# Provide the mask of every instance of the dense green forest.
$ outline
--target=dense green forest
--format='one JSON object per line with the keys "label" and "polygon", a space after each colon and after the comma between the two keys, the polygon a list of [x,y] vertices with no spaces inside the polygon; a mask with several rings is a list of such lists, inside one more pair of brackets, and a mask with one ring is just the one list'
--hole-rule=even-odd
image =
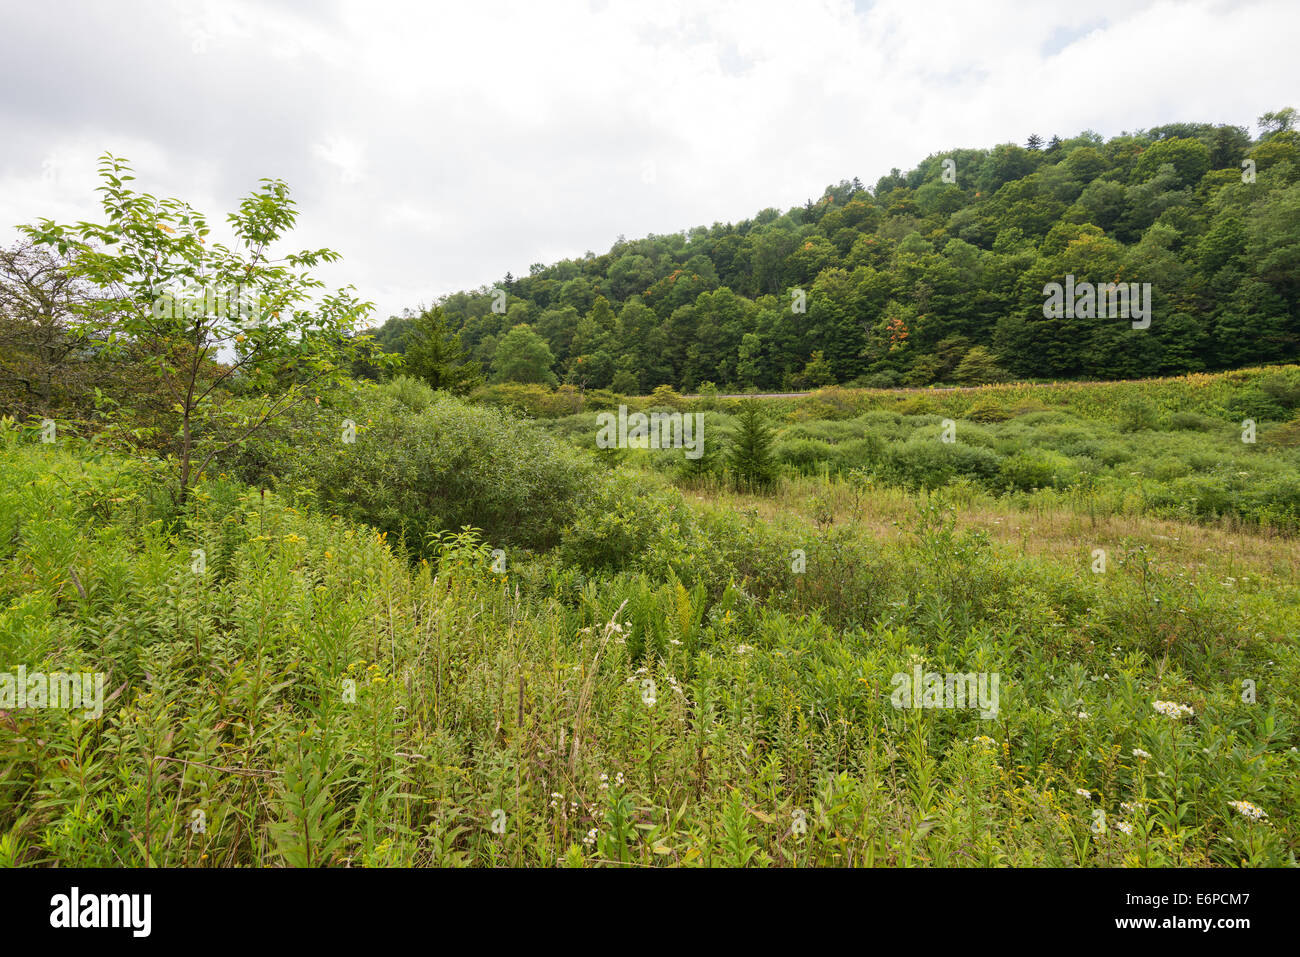
{"label": "dense green forest", "polygon": [[[643,394],[665,384],[690,393],[709,381],[726,390],[800,389],[835,384],[881,387],[994,382],[1007,378],[1102,379],[1212,371],[1295,358],[1300,342],[1300,140],[1290,108],[1260,116],[1258,139],[1241,126],[1178,122],[1105,140],[1092,131],[1070,138],[935,153],[905,175],[896,169],[868,189],[857,178],[827,188],[820,198],[784,212],[768,208],[747,220],[615,243],[607,253],[530,267],[527,277],[505,276],[497,286],[442,297],[434,309],[408,310],[375,331],[378,343],[400,353],[419,316],[432,314],[492,379],[597,388]],[[1044,286],[1070,276],[1079,281],[1150,283],[1150,327],[1137,329],[1127,319],[1043,318]]]}

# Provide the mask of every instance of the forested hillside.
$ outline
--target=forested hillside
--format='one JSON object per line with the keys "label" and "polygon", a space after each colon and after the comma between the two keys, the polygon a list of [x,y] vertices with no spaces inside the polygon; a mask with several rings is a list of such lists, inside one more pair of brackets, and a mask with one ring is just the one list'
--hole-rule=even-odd
{"label": "forested hillside", "polygon": [[[1069,139],[935,153],[906,175],[895,170],[868,189],[856,179],[842,182],[800,208],[762,210],[750,220],[616,242],[607,253],[531,267],[527,277],[507,276],[495,287],[445,296],[439,303],[449,329],[495,381],[559,382],[640,394],[664,383],[691,392],[707,381],[729,389],[795,389],[845,383],[878,387],[1023,378],[1121,378],[1215,370],[1295,358],[1300,340],[1300,142],[1293,108],[1260,116],[1257,140],[1241,126],[1180,122],[1105,140],[1090,131]],[[1043,318],[1044,285],[1072,275],[1076,281],[1150,283],[1151,323],[1138,329],[1127,319]],[[416,310],[378,329],[377,340],[400,352]]]}

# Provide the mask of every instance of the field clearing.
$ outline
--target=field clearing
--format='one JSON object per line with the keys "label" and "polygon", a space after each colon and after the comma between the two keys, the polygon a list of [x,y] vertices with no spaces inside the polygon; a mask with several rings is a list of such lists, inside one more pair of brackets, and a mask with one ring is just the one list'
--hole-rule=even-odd
{"label": "field clearing", "polygon": [[[1015,547],[1024,554],[1049,558],[1065,563],[1076,562],[1083,571],[1093,562],[1092,551],[1098,547],[1116,552],[1126,539],[1144,544],[1158,560],[1224,577],[1240,577],[1244,574],[1267,576],[1279,583],[1300,583],[1300,544],[1294,536],[1230,521],[1218,526],[1137,515],[1088,514],[1066,504],[1049,505],[1035,500],[1015,508],[989,496],[963,500],[954,514],[958,529],[978,529],[999,543]],[[881,541],[906,537],[902,526],[916,515],[917,497],[902,490],[881,488],[864,495],[845,480],[800,477],[787,480],[771,495],[753,495],[716,487],[689,494],[715,508],[755,513],[762,521],[776,525],[796,515],[809,528],[819,524],[846,527]]]}
{"label": "field clearing", "polygon": [[[848,418],[774,418],[774,484],[738,490],[727,465],[692,476],[652,449],[589,450],[591,415],[528,422],[399,380],[384,386],[349,386],[310,405],[202,478],[183,509],[162,493],[161,470],[75,438],[45,446],[31,428],[0,431],[0,464],[11,481],[0,495],[0,641],[32,671],[105,673],[104,717],[0,708],[0,862],[12,865],[187,866],[1292,866],[1300,843],[1300,574],[1286,491],[1293,446],[1271,440],[1287,423],[1261,418],[1261,444],[1244,449],[1229,423],[1146,415],[1134,428],[1048,408],[961,422],[950,447],[935,414],[870,411]],[[1216,490],[1237,510],[1206,516],[1167,505],[1178,482]],[[735,444],[744,422],[721,414],[712,441]],[[357,420],[355,447],[336,441],[345,418]]]}

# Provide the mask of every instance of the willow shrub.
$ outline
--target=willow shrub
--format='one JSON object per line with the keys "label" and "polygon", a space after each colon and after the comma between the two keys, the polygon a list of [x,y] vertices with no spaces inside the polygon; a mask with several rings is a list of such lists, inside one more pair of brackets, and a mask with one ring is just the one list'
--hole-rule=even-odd
{"label": "willow shrub", "polygon": [[301,410],[294,419],[268,433],[230,464],[247,480],[269,482],[334,512],[366,523],[401,540],[416,555],[429,554],[438,533],[470,526],[480,529],[492,544],[544,549],[557,542],[561,531],[592,502],[602,478],[590,459],[532,428],[527,419],[509,412],[477,406],[407,379],[384,386],[358,386],[335,393]]}

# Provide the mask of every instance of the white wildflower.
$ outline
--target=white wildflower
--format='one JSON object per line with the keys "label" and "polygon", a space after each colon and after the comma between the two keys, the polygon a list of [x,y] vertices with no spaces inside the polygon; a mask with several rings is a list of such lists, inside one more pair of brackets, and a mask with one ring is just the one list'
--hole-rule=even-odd
{"label": "white wildflower", "polygon": [[1194,716],[1194,710],[1191,706],[1169,701],[1157,700],[1153,702],[1153,706],[1156,711],[1165,716],[1174,719]]}
{"label": "white wildflower", "polygon": [[1229,802],[1229,805],[1251,821],[1264,821],[1268,816],[1263,810],[1249,801],[1240,800]]}

